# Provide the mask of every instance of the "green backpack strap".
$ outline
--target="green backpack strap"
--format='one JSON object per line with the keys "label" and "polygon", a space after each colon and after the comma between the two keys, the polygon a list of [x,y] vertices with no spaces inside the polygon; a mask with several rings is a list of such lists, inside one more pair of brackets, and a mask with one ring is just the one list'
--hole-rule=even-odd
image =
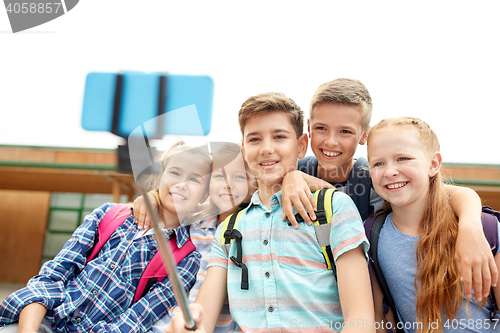
{"label": "green backpack strap", "polygon": [[[249,290],[248,274],[248,270],[246,266],[242,261],[242,244],[241,246],[242,237],[241,233],[236,228],[241,215],[244,211],[244,208],[236,213],[229,216],[223,221],[222,229],[221,234],[221,244],[225,253],[237,267],[243,268],[242,269],[241,289],[245,290]],[[229,257],[229,250],[232,240],[236,240],[237,252],[237,256],[235,257],[233,256]]]}
{"label": "green backpack strap", "polygon": [[337,279],[336,269],[329,238],[330,234],[332,217],[333,216],[332,209],[332,199],[333,195],[336,190],[334,187],[329,189],[323,189],[319,190],[314,193],[314,198],[316,206],[316,212],[315,210],[316,219],[313,223],[317,239],[322,251],[328,270],[332,270],[333,274]]}

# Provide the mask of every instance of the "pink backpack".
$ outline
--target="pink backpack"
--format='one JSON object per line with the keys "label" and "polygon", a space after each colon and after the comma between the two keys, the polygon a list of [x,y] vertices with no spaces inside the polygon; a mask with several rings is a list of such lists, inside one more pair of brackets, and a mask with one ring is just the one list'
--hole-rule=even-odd
{"label": "pink backpack", "polygon": [[[92,252],[87,258],[86,263],[87,263],[95,258],[103,246],[120,225],[130,216],[130,210],[129,206],[122,204],[118,204],[111,208],[104,216],[98,227]],[[169,274],[163,264],[160,251],[158,251],[153,257],[147,266],[140,279],[134,298],[134,303],[145,295],[156,282],[160,282]],[[186,242],[181,248],[177,248],[176,238],[172,237],[169,242],[175,260],[177,264],[189,254],[196,249],[190,238]]]}

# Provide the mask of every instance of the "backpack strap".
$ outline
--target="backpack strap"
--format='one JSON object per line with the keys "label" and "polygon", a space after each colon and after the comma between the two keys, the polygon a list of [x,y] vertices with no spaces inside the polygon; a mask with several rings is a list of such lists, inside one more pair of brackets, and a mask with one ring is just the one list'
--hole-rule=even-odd
{"label": "backpack strap", "polygon": [[124,204],[117,204],[111,208],[106,212],[99,225],[96,233],[93,247],[91,253],[87,257],[86,264],[90,261],[95,258],[103,246],[109,239],[118,227],[129,217],[131,212],[129,206]]}
{"label": "backpack strap", "polygon": [[229,256],[229,249],[232,241],[236,239],[237,253],[237,257],[232,256],[228,258],[238,267],[242,268],[241,289],[244,290],[249,290],[248,271],[246,265],[242,261],[242,236],[240,232],[236,229],[238,222],[244,210],[244,208],[235,213],[230,215],[223,221],[221,237],[221,244],[226,255]]}
{"label": "backpack strap", "polygon": [[314,156],[307,156],[298,161],[298,170],[303,172],[314,177],[319,178],[318,175],[318,161],[316,157]]}
{"label": "backpack strap", "polygon": [[315,211],[316,219],[313,223],[318,243],[321,247],[324,259],[328,269],[332,271],[337,280],[336,268],[329,239],[331,227],[332,215],[333,217],[332,208],[332,199],[333,195],[336,190],[334,187],[330,189],[322,189],[315,192],[314,197],[317,211]]}
{"label": "backpack strap", "polygon": [[[314,193],[314,198],[316,206],[316,212],[315,210],[316,219],[313,223],[318,243],[321,247],[325,262],[328,270],[332,270],[333,274],[337,279],[336,268],[329,239],[331,227],[331,222],[333,214],[332,205],[332,199],[333,195],[337,189],[335,188],[331,188],[327,189],[320,189]],[[298,213],[294,216],[297,222],[302,222],[304,221],[301,215]],[[287,225],[291,226],[290,220]]]}
{"label": "backpack strap", "polygon": [[[481,220],[483,228],[483,231],[492,251],[492,252],[495,257],[499,244],[498,235],[498,231],[500,220],[500,213],[487,206],[483,206]],[[495,317],[495,312],[499,311],[498,306],[495,299],[500,299],[500,295],[494,295],[492,287],[490,294],[490,299],[492,304],[492,308],[490,311],[490,318],[492,321]]]}
{"label": "backpack strap", "polygon": [[370,247],[368,253],[375,275],[384,296],[383,303],[384,310],[383,313],[385,317],[390,308],[393,312],[394,318],[396,325],[395,332],[405,332],[401,329],[397,329],[397,325],[399,321],[394,300],[391,294],[387,283],[380,267],[378,259],[378,243],[380,232],[389,212],[385,212],[378,215],[369,217],[366,221],[364,226],[366,235],[370,243]]}
{"label": "backpack strap", "polygon": [[[134,303],[146,295],[149,290],[155,283],[163,281],[168,274],[167,270],[164,266],[160,251],[158,251],[153,257],[146,267],[141,277],[134,296]],[[180,263],[187,255],[196,250],[195,246],[189,238],[181,248],[177,247],[176,237],[172,237],[169,241],[169,245],[171,249],[176,265]]]}
{"label": "backpack strap", "polygon": [[362,157],[357,159],[352,169],[348,182],[350,186],[348,189],[350,196],[354,202],[361,216],[362,220],[366,220],[368,217],[374,213],[373,208],[370,202],[370,197],[372,186],[372,182],[368,168],[368,161]]}

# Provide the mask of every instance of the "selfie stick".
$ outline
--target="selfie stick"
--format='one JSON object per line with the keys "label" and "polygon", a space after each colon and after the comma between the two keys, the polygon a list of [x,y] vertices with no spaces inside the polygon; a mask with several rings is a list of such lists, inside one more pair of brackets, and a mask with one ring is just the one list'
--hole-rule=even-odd
{"label": "selfie stick", "polygon": [[153,227],[156,240],[159,246],[164,265],[166,267],[171,284],[173,288],[174,295],[177,302],[182,311],[186,323],[185,328],[191,331],[195,331],[197,328],[188,306],[188,298],[180,280],[179,275],[173,256],[172,251],[168,245],[164,234],[159,226],[160,222],[158,214],[153,208],[152,205],[144,188],[137,186],[145,202],[148,214],[153,217]]}

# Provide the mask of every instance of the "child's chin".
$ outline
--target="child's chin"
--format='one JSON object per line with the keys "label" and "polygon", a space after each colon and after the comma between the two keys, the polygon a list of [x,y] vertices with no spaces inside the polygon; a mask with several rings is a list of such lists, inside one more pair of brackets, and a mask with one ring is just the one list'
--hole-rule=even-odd
{"label": "child's chin", "polygon": [[[232,209],[233,207],[231,203],[229,202],[225,202],[218,205],[220,213],[226,212]],[[237,206],[236,202],[235,205]]]}

